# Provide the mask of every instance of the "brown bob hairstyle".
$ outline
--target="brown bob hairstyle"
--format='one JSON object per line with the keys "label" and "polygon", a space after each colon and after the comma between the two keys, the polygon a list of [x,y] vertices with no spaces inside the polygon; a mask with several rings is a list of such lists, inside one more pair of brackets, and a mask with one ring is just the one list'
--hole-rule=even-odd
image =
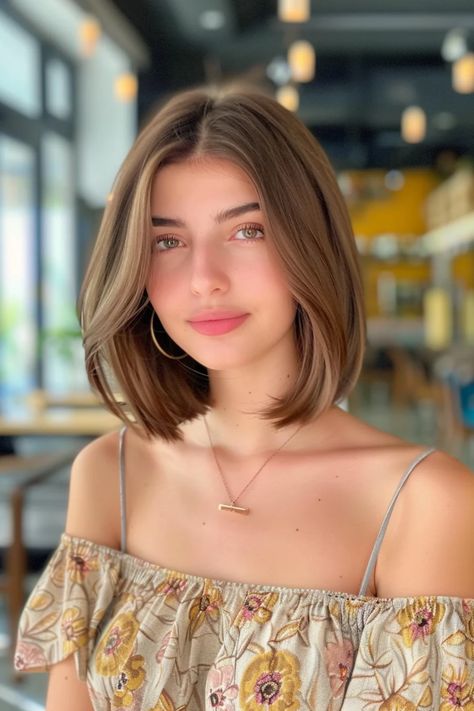
{"label": "brown bob hairstyle", "polygon": [[[161,108],[142,130],[121,167],[113,187],[112,199],[107,204],[79,300],[89,381],[111,411],[148,436],[158,436],[170,441],[182,438],[178,425],[203,413],[212,405],[207,369],[187,355],[182,361],[164,358],[154,346],[150,334],[151,308],[145,286],[151,262],[151,189],[154,176],[162,166],[202,155],[230,160],[246,172],[255,185],[276,251],[286,270],[289,288],[298,305],[294,325],[299,361],[298,375],[292,389],[259,414],[279,427],[316,417],[350,393],[359,375],[365,346],[365,319],[360,269],[349,216],[333,171],[322,148],[300,120],[267,95],[252,88],[230,87],[217,89],[201,88],[179,93]],[[183,353],[163,331],[158,337],[169,354]],[[155,316],[156,333],[164,330]]]}

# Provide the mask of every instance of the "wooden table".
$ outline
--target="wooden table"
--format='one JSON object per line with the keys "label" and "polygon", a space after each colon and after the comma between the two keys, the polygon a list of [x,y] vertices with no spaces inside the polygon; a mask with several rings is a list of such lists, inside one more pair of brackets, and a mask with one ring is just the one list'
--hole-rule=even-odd
{"label": "wooden table", "polygon": [[0,436],[9,436],[13,437],[26,436],[74,436],[95,437],[118,429],[121,425],[121,420],[104,409],[99,407],[91,407],[89,408],[50,408],[38,410],[30,409],[13,410],[0,415]]}

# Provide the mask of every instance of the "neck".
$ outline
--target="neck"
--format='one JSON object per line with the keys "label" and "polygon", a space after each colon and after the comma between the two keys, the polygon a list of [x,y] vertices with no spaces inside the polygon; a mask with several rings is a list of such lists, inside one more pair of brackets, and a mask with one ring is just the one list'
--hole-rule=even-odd
{"label": "neck", "polygon": [[283,428],[277,429],[271,420],[261,418],[259,413],[271,406],[275,398],[280,398],[294,385],[296,378],[296,364],[291,364],[284,368],[270,367],[267,361],[264,367],[228,372],[209,371],[211,393],[212,409],[206,417],[213,443],[217,447],[240,456],[264,455],[275,449],[297,429],[299,422]]}

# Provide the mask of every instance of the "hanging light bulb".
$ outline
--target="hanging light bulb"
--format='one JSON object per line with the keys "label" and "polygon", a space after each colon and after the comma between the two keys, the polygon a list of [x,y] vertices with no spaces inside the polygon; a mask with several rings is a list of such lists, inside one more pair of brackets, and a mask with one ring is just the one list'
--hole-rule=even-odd
{"label": "hanging light bulb", "polygon": [[94,53],[98,42],[102,33],[100,23],[92,16],[86,16],[79,26],[79,38],[81,55],[86,58],[91,57]]}
{"label": "hanging light bulb", "polygon": [[307,22],[310,18],[310,0],[278,0],[278,17],[281,22]]}
{"label": "hanging light bulb", "polygon": [[115,89],[115,95],[119,101],[126,103],[132,101],[136,98],[138,85],[136,76],[132,73],[127,72],[119,75],[115,80],[114,91]]}
{"label": "hanging light bulb", "polygon": [[276,93],[276,98],[279,103],[283,106],[290,111],[295,112],[298,110],[299,104],[299,93],[296,87],[291,85],[287,85],[279,88]]}
{"label": "hanging light bulb", "polygon": [[454,28],[447,33],[442,43],[441,52],[442,58],[447,62],[453,62],[460,58],[468,51],[467,40],[467,31],[461,28]]}
{"label": "hanging light bulb", "polygon": [[291,44],[288,51],[288,61],[291,71],[293,80],[299,82],[309,82],[314,78],[315,72],[315,51],[311,43],[305,40],[298,40]]}
{"label": "hanging light bulb", "polygon": [[468,52],[455,61],[452,66],[452,83],[453,89],[459,93],[463,93],[465,94],[474,92],[474,52]]}
{"label": "hanging light bulb", "polygon": [[409,143],[417,143],[422,141],[426,134],[426,114],[422,108],[417,106],[410,106],[403,111],[401,121],[401,133],[404,140]]}

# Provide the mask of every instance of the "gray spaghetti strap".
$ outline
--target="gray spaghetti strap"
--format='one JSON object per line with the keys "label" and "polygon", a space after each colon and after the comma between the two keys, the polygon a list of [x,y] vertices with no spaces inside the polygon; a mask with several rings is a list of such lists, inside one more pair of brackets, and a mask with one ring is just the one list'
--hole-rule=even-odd
{"label": "gray spaghetti strap", "polygon": [[435,448],[430,448],[423,452],[411,463],[406,471],[403,475],[401,480],[391,500],[377,536],[361,585],[359,595],[365,595],[378,555],[394,506],[401,490],[414,468],[430,454],[435,451]]}
{"label": "gray spaghetti strap", "polygon": [[126,502],[125,479],[125,433],[127,428],[123,427],[120,431],[119,436],[119,480],[120,502],[121,526],[121,551],[126,553]]}

